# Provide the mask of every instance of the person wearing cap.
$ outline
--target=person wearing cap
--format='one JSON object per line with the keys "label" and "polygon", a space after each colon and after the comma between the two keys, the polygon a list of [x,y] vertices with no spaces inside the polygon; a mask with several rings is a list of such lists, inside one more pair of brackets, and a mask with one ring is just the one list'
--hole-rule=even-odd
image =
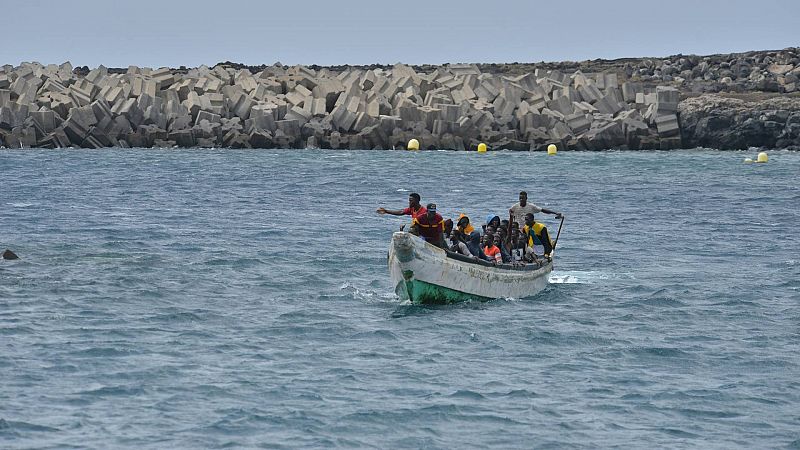
{"label": "person wearing cap", "polygon": [[408,200],[409,204],[407,208],[400,210],[389,210],[382,207],[378,208],[376,212],[381,215],[388,214],[396,216],[409,215],[414,219],[418,217],[426,214],[426,208],[421,205],[420,202],[421,198],[419,194],[415,193],[411,193]]}
{"label": "person wearing cap", "polygon": [[421,237],[429,243],[441,248],[445,248],[444,233],[445,226],[443,217],[436,212],[436,205],[430,202],[426,207],[426,214],[418,217],[414,218],[409,232]]}
{"label": "person wearing cap", "polygon": [[510,208],[509,212],[514,221],[522,226],[525,222],[525,218],[526,214],[536,214],[541,212],[555,215],[556,219],[560,219],[563,215],[561,213],[540,207],[527,201],[527,194],[524,190],[519,193],[519,202],[515,204]]}

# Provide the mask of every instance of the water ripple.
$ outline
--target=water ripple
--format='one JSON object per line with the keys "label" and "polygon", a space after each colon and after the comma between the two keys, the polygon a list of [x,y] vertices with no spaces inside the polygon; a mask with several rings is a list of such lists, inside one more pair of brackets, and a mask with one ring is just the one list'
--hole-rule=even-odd
{"label": "water ripple", "polygon": [[[0,190],[0,249],[11,248],[23,259],[0,264],[0,448],[555,448],[642,447],[665,448],[798,448],[799,403],[800,241],[797,237],[800,155],[788,151],[756,172],[741,164],[742,154],[702,150],[687,152],[563,152],[554,158],[534,153],[505,153],[193,150],[0,150],[0,167],[15,180]],[[402,208],[409,192],[418,192],[449,218],[463,212],[478,222],[490,211],[505,212],[523,188],[537,204],[567,213],[550,286],[535,297],[428,307],[400,303],[389,283],[386,266],[387,238],[409,218],[375,215],[376,207]],[[558,223],[540,215],[552,230]]]}

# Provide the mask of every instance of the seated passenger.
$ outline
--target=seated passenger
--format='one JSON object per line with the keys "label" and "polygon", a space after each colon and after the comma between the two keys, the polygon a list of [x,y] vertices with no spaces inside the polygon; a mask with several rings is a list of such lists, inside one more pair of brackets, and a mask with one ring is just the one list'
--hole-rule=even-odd
{"label": "seated passenger", "polygon": [[492,231],[490,227],[485,234],[481,237],[481,248],[488,246],[490,246],[493,242],[494,236],[493,229]]}
{"label": "seated passenger", "polygon": [[452,219],[446,219],[444,222],[444,235],[446,239],[450,239],[453,229],[453,224],[454,226]]}
{"label": "seated passenger", "polygon": [[469,249],[463,240],[463,236],[460,231],[454,230],[452,235],[450,238],[450,246],[449,250],[456,253],[466,256],[473,256]]}
{"label": "seated passenger", "polygon": [[510,251],[513,263],[524,262],[525,250],[528,244],[521,238],[521,234],[519,229],[512,228],[512,233],[510,241]]}
{"label": "seated passenger", "polygon": [[467,247],[472,255],[482,260],[489,260],[482,250],[481,239],[480,235],[476,230],[470,234],[468,239],[466,242]]}
{"label": "seated passenger", "polygon": [[511,257],[509,241],[506,235],[507,231],[502,227],[500,227],[495,235],[496,239],[499,238],[499,244],[497,244],[501,252],[502,258],[504,263],[509,263],[512,259]]}
{"label": "seated passenger", "polygon": [[500,240],[499,236],[495,236],[492,241],[486,240],[488,241],[487,245],[483,250],[485,255],[489,258],[493,258],[493,262],[497,264],[501,264],[503,262],[501,252],[497,244],[499,244]]}
{"label": "seated passenger", "polygon": [[501,223],[500,217],[496,215],[490,214],[488,214],[486,219],[486,223],[483,228],[487,231],[490,226],[496,230],[496,229],[500,227]]}
{"label": "seated passenger", "polygon": [[516,257],[512,255],[512,259],[518,261],[538,262],[538,259],[533,251],[533,247],[528,246],[528,237],[524,235],[523,227],[520,227],[516,221],[511,222],[512,235],[509,241],[509,253],[515,253]]}
{"label": "seated passenger", "polygon": [[509,221],[506,219],[503,220],[502,219],[499,228],[500,229],[504,230],[504,232],[508,232],[509,230]]}
{"label": "seated passenger", "polygon": [[470,223],[469,217],[463,214],[461,214],[457,222],[456,228],[465,236],[470,236],[474,232],[476,232],[474,228]]}
{"label": "seated passenger", "polygon": [[541,254],[549,258],[553,247],[546,226],[543,224],[535,221],[533,214],[529,213],[525,217],[525,225],[523,228],[524,235],[528,237],[528,245],[533,248],[534,255]]}

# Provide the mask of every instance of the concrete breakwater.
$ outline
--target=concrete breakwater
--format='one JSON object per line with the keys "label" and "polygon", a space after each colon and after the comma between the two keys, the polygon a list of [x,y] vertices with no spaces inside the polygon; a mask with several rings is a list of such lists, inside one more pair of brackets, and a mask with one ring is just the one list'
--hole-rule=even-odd
{"label": "concrete breakwater", "polygon": [[0,67],[0,145],[10,148],[119,147],[333,148],[372,149],[403,148],[412,137],[419,140],[423,149],[474,150],[481,141],[492,149],[539,150],[554,142],[562,149],[668,149],[696,147],[745,148],[752,146],[800,148],[800,99],[797,95],[800,66],[797,48],[782,51],[710,56],[676,56],[671,58],[542,64],[409,66],[405,65],[361,67],[272,66],[248,67],[229,63],[188,69],[130,67],[126,69],[74,68],[71,64],[45,65],[34,63]]}

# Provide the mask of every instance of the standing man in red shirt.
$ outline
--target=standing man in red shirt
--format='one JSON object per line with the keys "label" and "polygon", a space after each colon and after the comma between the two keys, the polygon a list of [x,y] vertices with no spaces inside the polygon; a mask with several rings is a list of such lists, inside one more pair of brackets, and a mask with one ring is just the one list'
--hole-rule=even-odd
{"label": "standing man in red shirt", "polygon": [[402,210],[388,210],[382,207],[378,208],[376,212],[381,215],[388,214],[397,216],[408,215],[412,216],[412,219],[425,215],[427,211],[425,207],[421,206],[420,202],[421,198],[419,194],[415,193],[411,193],[409,196],[409,206]]}
{"label": "standing man in red shirt", "polygon": [[445,229],[444,219],[436,211],[436,205],[432,203],[427,205],[426,214],[414,218],[410,231],[411,233],[421,237],[429,243],[441,248],[445,248],[444,235],[444,227]]}

